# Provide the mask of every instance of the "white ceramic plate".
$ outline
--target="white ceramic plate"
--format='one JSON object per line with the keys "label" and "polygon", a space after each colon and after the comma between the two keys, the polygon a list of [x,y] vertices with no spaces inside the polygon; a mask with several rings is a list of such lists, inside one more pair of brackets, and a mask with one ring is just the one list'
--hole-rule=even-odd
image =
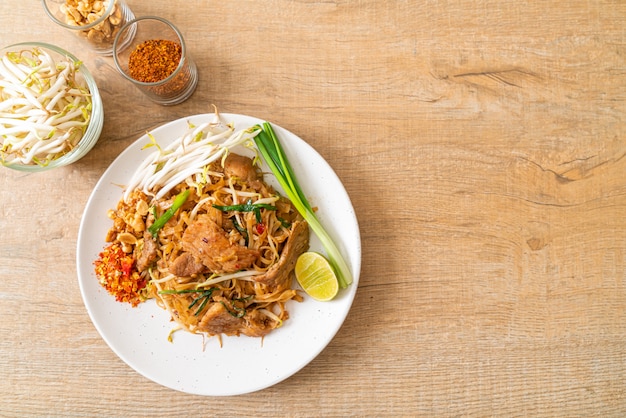
{"label": "white ceramic plate", "polygon": [[[136,167],[152,149],[140,150],[149,141],[145,134],[124,151],[109,167],[98,182],[87,203],[80,225],[77,247],[77,269],[80,288],[85,305],[93,323],[110,348],[125,362],[140,374],[161,385],[187,393],[211,396],[223,396],[243,394],[267,388],[293,375],[315,358],[328,344],[340,328],[350,309],[358,286],[361,260],[361,245],[358,224],[352,204],[342,184],[332,169],[314,149],[295,135],[277,126],[273,125],[304,191],[312,205],[317,207],[320,220],[335,240],[346,258],[354,277],[354,282],[331,302],[318,302],[308,297],[302,302],[289,302],[287,306],[290,316],[281,328],[275,330],[263,339],[247,337],[223,337],[222,348],[217,337],[207,338],[182,331],[175,333],[173,342],[168,342],[168,335],[174,326],[169,315],[152,300],[133,308],[129,305],[116,302],[98,282],[94,272],[93,263],[106,244],[104,238],[112,223],[106,212],[115,207],[124,190],[120,187],[129,180]],[[151,131],[159,144],[165,145],[186,132],[188,121],[197,124],[213,120],[214,115],[192,116],[174,121]],[[235,123],[236,130],[264,122],[253,117],[231,114],[222,114],[222,120]],[[310,250],[323,252],[323,247],[312,233]],[[270,173],[264,178],[278,190],[283,191]],[[271,173],[265,166],[263,172]]]}

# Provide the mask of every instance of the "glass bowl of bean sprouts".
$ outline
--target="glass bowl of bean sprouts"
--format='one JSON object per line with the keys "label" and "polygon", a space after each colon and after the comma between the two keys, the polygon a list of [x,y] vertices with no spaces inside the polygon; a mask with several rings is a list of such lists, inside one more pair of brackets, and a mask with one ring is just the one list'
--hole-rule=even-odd
{"label": "glass bowl of bean sprouts", "polygon": [[104,119],[103,105],[95,80],[84,64],[72,54],[56,46],[38,42],[26,42],[8,46],[0,50],[0,164],[13,169],[31,172],[43,171],[73,163],[85,156],[97,142],[102,130]]}

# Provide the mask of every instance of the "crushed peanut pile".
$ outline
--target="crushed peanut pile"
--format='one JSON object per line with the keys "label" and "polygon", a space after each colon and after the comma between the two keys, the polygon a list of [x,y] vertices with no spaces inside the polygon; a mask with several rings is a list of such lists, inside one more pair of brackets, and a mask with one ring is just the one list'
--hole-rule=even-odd
{"label": "crushed peanut pile", "polygon": [[89,41],[96,45],[102,46],[102,44],[112,44],[117,33],[124,22],[121,8],[117,4],[117,0],[66,0],[65,4],[60,7],[66,18],[66,24],[74,26],[84,26],[92,24],[102,18],[108,7],[109,1],[113,1],[114,3],[111,13],[102,22],[87,30],[80,33]]}

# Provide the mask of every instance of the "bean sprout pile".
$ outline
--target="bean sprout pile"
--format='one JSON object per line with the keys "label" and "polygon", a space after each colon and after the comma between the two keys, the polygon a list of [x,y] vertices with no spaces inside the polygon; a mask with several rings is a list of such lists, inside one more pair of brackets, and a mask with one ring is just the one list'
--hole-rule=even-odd
{"label": "bean sprout pile", "polygon": [[76,147],[87,128],[91,116],[92,104],[90,92],[86,82],[79,73],[81,63],[65,57],[56,60],[46,51],[37,47],[32,49],[5,53],[0,60],[0,162],[5,165],[18,164],[44,166],[64,155]]}
{"label": "bean sprout pile", "polygon": [[222,123],[216,110],[214,121],[194,126],[189,125],[189,130],[180,138],[162,150],[151,133],[147,135],[152,142],[144,147],[156,146],[159,150],[146,159],[137,169],[127,187],[124,197],[126,201],[136,188],[149,195],[156,189],[155,199],[160,199],[178,184],[189,176],[202,174],[210,163],[226,156],[229,149],[251,140],[260,131],[250,128],[237,130],[231,125]]}

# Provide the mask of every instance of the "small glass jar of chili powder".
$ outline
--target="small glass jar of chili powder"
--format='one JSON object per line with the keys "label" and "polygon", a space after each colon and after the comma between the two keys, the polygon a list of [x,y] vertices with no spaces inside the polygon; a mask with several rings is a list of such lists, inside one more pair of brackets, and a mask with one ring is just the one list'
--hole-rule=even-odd
{"label": "small glass jar of chili powder", "polygon": [[[152,16],[144,16],[131,21],[121,28],[114,43],[114,51],[113,56],[115,64],[120,73],[153,101],[162,105],[174,105],[182,102],[189,98],[196,88],[198,78],[196,65],[187,53],[185,43],[181,32],[170,22],[163,18]],[[134,31],[135,35],[130,45],[126,48],[117,48],[118,39],[124,39],[126,31]]]}

